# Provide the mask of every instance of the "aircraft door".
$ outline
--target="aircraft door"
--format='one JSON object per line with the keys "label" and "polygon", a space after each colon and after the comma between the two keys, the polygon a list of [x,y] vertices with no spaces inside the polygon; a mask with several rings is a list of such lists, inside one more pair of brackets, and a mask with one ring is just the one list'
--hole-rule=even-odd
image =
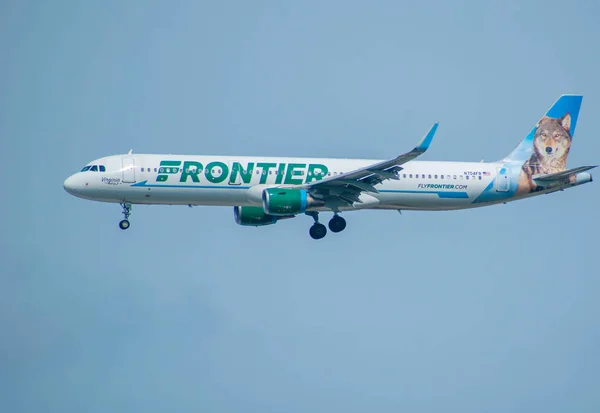
{"label": "aircraft door", "polygon": [[506,192],[509,190],[510,186],[510,177],[509,177],[507,168],[503,167],[497,168],[497,170],[495,183],[496,191],[499,192]]}
{"label": "aircraft door", "polygon": [[122,158],[122,183],[136,183],[135,174],[135,160],[132,158]]}

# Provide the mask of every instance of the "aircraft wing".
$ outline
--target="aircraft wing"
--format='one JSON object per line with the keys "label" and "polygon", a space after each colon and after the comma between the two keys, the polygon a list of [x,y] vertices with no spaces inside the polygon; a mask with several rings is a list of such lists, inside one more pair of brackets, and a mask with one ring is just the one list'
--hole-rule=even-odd
{"label": "aircraft wing", "polygon": [[374,187],[387,179],[399,180],[398,172],[402,170],[402,165],[416,158],[425,152],[429,148],[439,124],[435,123],[414,149],[409,152],[400,155],[393,159],[380,162],[348,172],[334,176],[329,177],[306,184],[296,186],[295,188],[308,190],[311,194],[317,198],[324,199],[334,197],[349,205],[355,202],[361,203],[359,196],[361,192],[371,192],[376,193],[379,191]]}

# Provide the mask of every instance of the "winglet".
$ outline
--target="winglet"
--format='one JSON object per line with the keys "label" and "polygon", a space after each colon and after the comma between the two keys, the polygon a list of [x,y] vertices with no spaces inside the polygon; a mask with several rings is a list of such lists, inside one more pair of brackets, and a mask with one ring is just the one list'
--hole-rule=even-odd
{"label": "winglet", "polygon": [[437,129],[439,125],[439,123],[437,122],[433,124],[428,133],[424,136],[415,149],[419,151],[425,152],[429,147],[432,141]]}

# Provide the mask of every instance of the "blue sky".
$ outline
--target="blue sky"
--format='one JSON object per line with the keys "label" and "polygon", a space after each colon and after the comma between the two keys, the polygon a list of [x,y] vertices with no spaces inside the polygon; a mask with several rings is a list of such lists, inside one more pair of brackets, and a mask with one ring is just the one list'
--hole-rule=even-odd
{"label": "blue sky", "polygon": [[231,208],[134,207],[131,230],[119,231],[120,207],[73,198],[62,189],[63,180],[95,157],[128,152],[242,155],[389,158],[412,148],[435,120],[441,125],[426,160],[498,160],[511,151],[561,93],[582,93],[584,98],[568,166],[600,164],[600,145],[595,124],[600,108],[599,3],[590,1],[422,2],[270,2],[122,1],[60,2],[4,1],[0,6],[0,152],[5,180],[0,260],[0,411],[18,412],[128,412],[132,411],[293,412],[367,411],[456,412],[597,412],[600,408],[600,314],[597,250],[599,188],[597,183],[525,201],[469,211],[347,213],[348,229],[316,243],[307,236],[311,219],[303,216],[263,228],[238,227]]}

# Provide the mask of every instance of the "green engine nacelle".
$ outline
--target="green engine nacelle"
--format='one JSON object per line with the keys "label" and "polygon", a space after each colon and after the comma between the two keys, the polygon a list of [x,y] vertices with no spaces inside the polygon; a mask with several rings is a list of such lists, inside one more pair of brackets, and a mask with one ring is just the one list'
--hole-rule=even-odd
{"label": "green engine nacelle", "polygon": [[305,212],[310,203],[314,200],[308,194],[306,190],[279,188],[269,188],[264,190],[262,196],[264,213],[276,216],[285,216],[294,215]]}
{"label": "green engine nacelle", "polygon": [[259,207],[249,206],[234,206],[234,217],[237,224],[245,226],[262,226],[274,224],[276,223],[279,217],[269,215],[264,212],[263,208]]}

